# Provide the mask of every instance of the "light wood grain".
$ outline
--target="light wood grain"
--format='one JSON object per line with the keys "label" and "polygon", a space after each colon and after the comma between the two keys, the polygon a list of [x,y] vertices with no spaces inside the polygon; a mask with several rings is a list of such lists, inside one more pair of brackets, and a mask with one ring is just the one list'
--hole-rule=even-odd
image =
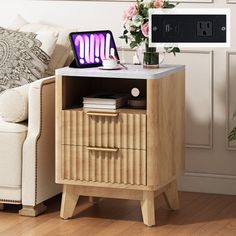
{"label": "light wood grain", "polygon": [[[76,196],[90,196],[89,200],[95,197],[98,198],[110,198],[121,199],[138,200],[140,201],[144,224],[148,226],[152,226],[155,225],[155,206],[154,199],[162,193],[166,194],[169,190],[173,194],[177,191],[174,184],[172,184],[159,189],[155,191],[149,190],[142,191],[135,189],[121,188],[121,189],[113,187],[112,188],[91,186],[85,185],[64,185],[61,212],[61,216],[66,219],[72,217],[75,207],[76,206],[74,200],[76,201]],[[168,204],[169,205],[174,203],[173,198],[170,198]],[[174,210],[174,205],[171,205],[173,210]],[[70,206],[66,206],[67,203]],[[74,205],[74,210],[73,208]]]}
{"label": "light wood grain", "polygon": [[62,180],[75,180],[94,182],[101,183],[127,184],[132,185],[146,185],[146,150],[121,149],[117,150],[113,149],[108,150],[99,148],[92,148],[84,146],[77,146],[63,145],[62,150],[62,155],[64,161],[61,166],[63,175]]}
{"label": "light wood grain", "polygon": [[223,195],[195,193],[180,192],[181,202],[181,210],[176,212],[170,212],[162,196],[157,197],[155,206],[157,221],[157,227],[148,228],[143,225],[142,216],[140,209],[140,203],[137,201],[130,201],[118,199],[104,199],[97,205],[92,205],[86,197],[81,197],[75,211],[75,215],[73,220],[67,221],[62,220],[59,216],[61,197],[57,197],[49,200],[45,203],[48,208],[47,213],[34,218],[30,217],[22,217],[18,215],[19,206],[6,204],[5,210],[0,213],[0,235],[7,236],[30,236],[34,235],[41,236],[64,235],[69,236],[85,235],[92,236],[122,236],[126,235],[131,236],[187,236],[191,235],[202,236],[206,236],[223,235],[221,236],[235,235],[236,211],[236,196],[230,195]]}
{"label": "light wood grain", "polygon": [[103,198],[95,197],[89,197],[89,202],[93,204],[98,204],[102,199]]}
{"label": "light wood grain", "polygon": [[84,186],[80,186],[66,185],[73,188],[74,193],[76,193],[79,195],[85,196],[89,196],[103,198],[125,199],[134,200],[142,200],[143,198],[143,193],[142,191],[126,189],[118,189],[114,188],[98,187]]}
{"label": "light wood grain", "polygon": [[77,191],[75,186],[68,185],[64,185],[63,190],[62,200],[61,207],[60,217],[64,219],[72,218],[74,210],[76,206],[77,202],[79,198],[79,195]]}
{"label": "light wood grain", "polygon": [[152,191],[144,191],[143,194],[143,199],[140,201],[141,205],[142,215],[144,224],[148,226],[154,226],[156,224],[155,219],[155,209],[154,196],[154,192]]}
{"label": "light wood grain", "polygon": [[147,185],[161,185],[168,182],[173,176],[182,175],[184,170],[184,146],[185,124],[185,81],[184,72],[180,72],[158,80],[148,80],[147,85],[148,96],[147,99],[147,165],[148,170],[147,175]]}
{"label": "light wood grain", "polygon": [[[83,186],[100,187],[113,188],[122,189],[122,188],[126,189],[135,190],[142,190],[140,191],[146,190],[148,190],[157,191],[152,187],[144,185],[136,185],[128,184],[116,183],[112,183],[106,182],[108,183],[102,182],[97,182],[87,181],[75,180],[71,180],[63,179],[65,180],[61,180],[61,184],[76,185]],[[159,186],[158,189],[160,189]]]}
{"label": "light wood grain", "polygon": [[107,113],[95,113],[98,115],[90,115],[82,110],[75,110],[71,109],[69,110],[62,111],[62,137],[61,142],[66,145],[70,145],[93,146],[107,148],[118,148],[141,149],[146,150],[146,115],[138,112],[136,113],[131,109],[134,112],[129,113],[130,109],[128,109],[124,112],[116,114],[112,114],[108,116]]}
{"label": "light wood grain", "polygon": [[[55,145],[56,145],[55,149],[56,161],[55,159],[56,164],[56,168],[55,172],[56,182],[59,182],[62,178],[64,175],[61,165],[62,161],[63,163],[62,156],[62,148],[61,141],[63,128],[62,125],[62,118],[61,114],[63,101],[62,90],[63,89],[62,82],[62,77],[60,76],[56,76],[56,89],[55,94],[56,92],[55,107],[56,111],[55,113],[56,121],[55,119],[56,124],[55,135],[56,136]],[[64,132],[63,135],[64,137]]]}
{"label": "light wood grain", "polygon": [[180,208],[179,201],[177,186],[177,185],[176,181],[174,181],[168,185],[165,189],[164,192],[164,196],[167,203],[169,207],[173,210],[178,210]]}
{"label": "light wood grain", "polygon": [[[108,81],[101,78],[92,78],[93,86],[90,86],[91,80],[71,77],[58,77],[57,94],[57,129],[61,129],[57,134],[57,182],[64,184],[61,212],[61,217],[66,219],[72,217],[78,197],[82,195],[97,197],[107,197],[140,200],[144,223],[149,226],[155,225],[155,213],[154,198],[163,192],[169,206],[173,209],[178,209],[178,196],[175,179],[184,172],[184,125],[185,83],[184,72],[179,72],[157,80],[125,80],[113,79]],[[142,96],[147,97],[147,110],[119,109],[114,113],[89,111],[77,107],[82,105],[83,96],[102,91],[127,92],[129,87],[133,88],[136,84],[141,90]]]}

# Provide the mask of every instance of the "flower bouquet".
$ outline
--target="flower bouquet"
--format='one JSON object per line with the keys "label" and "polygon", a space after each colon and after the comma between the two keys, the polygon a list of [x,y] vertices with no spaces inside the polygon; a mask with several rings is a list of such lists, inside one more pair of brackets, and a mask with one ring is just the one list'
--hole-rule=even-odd
{"label": "flower bouquet", "polygon": [[[120,38],[125,40],[126,43],[129,44],[130,48],[139,48],[144,42],[145,46],[144,58],[143,61],[144,67],[158,67],[159,63],[159,53],[157,52],[155,47],[149,47],[149,9],[154,8],[175,8],[178,3],[175,4],[169,3],[169,0],[137,0],[129,9],[124,12],[123,18],[124,26],[124,30],[123,34]],[[180,52],[179,48],[175,47],[168,47],[164,48],[167,53],[174,53],[174,56],[178,52]]]}

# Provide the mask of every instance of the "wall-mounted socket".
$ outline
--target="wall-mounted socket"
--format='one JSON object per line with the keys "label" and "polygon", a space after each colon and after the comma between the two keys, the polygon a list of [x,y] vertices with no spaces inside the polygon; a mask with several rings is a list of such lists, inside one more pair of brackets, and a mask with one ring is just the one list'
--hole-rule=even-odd
{"label": "wall-mounted socket", "polygon": [[197,36],[204,37],[209,37],[213,36],[213,21],[197,21]]}
{"label": "wall-mounted socket", "polygon": [[150,21],[150,28],[151,28],[149,37],[151,38],[149,45],[153,47],[168,47],[172,46],[187,47],[228,47],[230,44],[230,13],[229,9],[182,9],[184,8],[179,9],[175,8],[176,9],[151,9],[149,13]]}

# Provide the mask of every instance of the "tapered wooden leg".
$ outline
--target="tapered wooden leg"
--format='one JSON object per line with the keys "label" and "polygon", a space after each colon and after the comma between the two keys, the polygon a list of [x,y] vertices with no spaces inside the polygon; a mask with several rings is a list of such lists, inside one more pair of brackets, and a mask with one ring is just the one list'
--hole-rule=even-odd
{"label": "tapered wooden leg", "polygon": [[98,197],[89,197],[89,202],[93,204],[98,204],[100,200],[100,198]]}
{"label": "tapered wooden leg", "polygon": [[0,203],[0,210],[4,210],[4,204],[2,203]]}
{"label": "tapered wooden leg", "polygon": [[78,200],[79,199],[79,195],[78,195],[76,190],[76,186],[68,185],[64,185],[63,190],[62,200],[61,207],[60,217],[64,219],[67,219],[72,217]]}
{"label": "tapered wooden leg", "polygon": [[42,203],[39,204],[35,206],[29,206],[23,205],[22,209],[19,212],[20,215],[25,216],[29,216],[34,217],[39,215],[46,211],[47,207]]}
{"label": "tapered wooden leg", "polygon": [[177,189],[177,185],[176,181],[174,181],[170,184],[169,185],[164,192],[164,196],[167,203],[169,207],[173,210],[178,210],[180,208],[179,201],[178,193]]}
{"label": "tapered wooden leg", "polygon": [[154,197],[155,199],[154,192],[152,191],[144,191],[143,194],[143,200],[141,200],[141,207],[143,219],[144,224],[148,226],[154,226],[155,224],[155,210]]}

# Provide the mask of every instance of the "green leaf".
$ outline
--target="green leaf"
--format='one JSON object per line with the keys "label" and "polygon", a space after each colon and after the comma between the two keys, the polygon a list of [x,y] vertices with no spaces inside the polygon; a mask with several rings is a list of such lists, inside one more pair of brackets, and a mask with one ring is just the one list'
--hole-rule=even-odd
{"label": "green leaf", "polygon": [[175,53],[179,53],[180,51],[181,50],[177,47],[175,47],[171,50]]}
{"label": "green leaf", "polygon": [[124,39],[127,45],[128,43],[128,36],[127,35],[123,35],[118,38],[123,39]]}
{"label": "green leaf", "polygon": [[143,40],[144,42],[144,37],[141,31],[138,31],[133,34],[134,38],[134,39],[138,46]]}
{"label": "green leaf", "polygon": [[[231,141],[236,140],[236,127],[234,127],[228,136],[228,140]],[[234,119],[236,116],[236,111],[234,111],[233,116]]]}
{"label": "green leaf", "polygon": [[180,2],[175,3],[177,4],[169,3],[169,1],[164,1],[163,6],[163,8],[175,8],[179,3]]}
{"label": "green leaf", "polygon": [[236,109],[233,114],[233,117],[236,117]]}
{"label": "green leaf", "polygon": [[133,48],[135,48],[137,46],[137,42],[133,41],[130,43],[130,47]]}
{"label": "green leaf", "polygon": [[172,47],[174,48],[170,47],[164,47],[165,51],[168,53],[173,53],[175,56],[177,52],[178,54],[180,51],[181,50],[177,47]]}
{"label": "green leaf", "polygon": [[236,127],[234,127],[232,131],[230,133],[228,137],[228,140],[231,141],[236,140]]}
{"label": "green leaf", "polygon": [[143,17],[146,18],[149,16],[148,11],[150,9],[146,8],[143,8],[142,13]]}

